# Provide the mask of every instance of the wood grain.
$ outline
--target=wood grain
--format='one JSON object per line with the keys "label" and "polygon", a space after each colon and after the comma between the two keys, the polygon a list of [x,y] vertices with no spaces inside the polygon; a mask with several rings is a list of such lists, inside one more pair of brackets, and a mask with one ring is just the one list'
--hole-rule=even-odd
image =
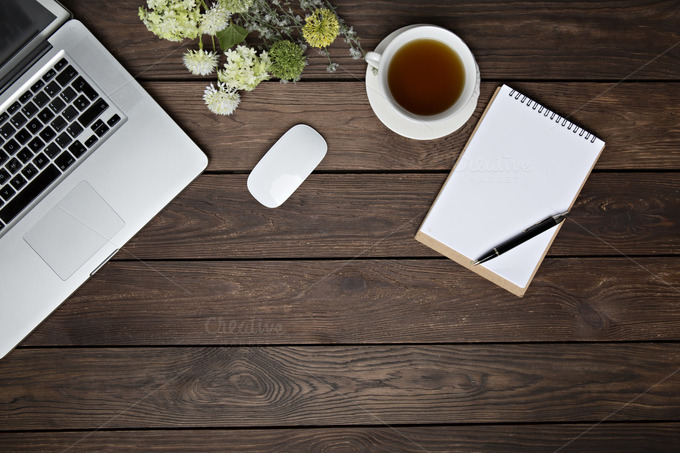
{"label": "wood grain", "polygon": [[[356,29],[366,50],[372,50],[388,32],[412,23],[434,23],[455,31],[469,44],[479,63],[483,81],[477,111],[462,129],[442,139],[423,142],[406,139],[388,131],[371,110],[365,88],[365,62],[350,59],[340,41],[329,49],[340,70],[328,74],[325,59],[309,50],[310,62],[300,83],[283,85],[271,80],[246,94],[233,117],[211,116],[200,99],[205,86],[215,79],[190,76],[181,63],[182,53],[195,44],[162,42],[146,30],[136,13],[145,0],[62,0],[131,72],[211,158],[209,168],[101,270],[0,363],[0,451],[500,451],[677,451],[680,444],[680,227],[680,9],[677,1],[548,1],[332,0],[341,15]],[[516,298],[412,240],[414,234],[498,84],[507,83],[602,137],[608,145],[524,299]],[[246,190],[247,173],[282,133],[296,123],[308,123],[327,139],[330,151],[317,170],[282,207],[272,211],[259,205]]]}
{"label": "wood grain", "polygon": [[[278,209],[268,209],[256,202],[246,188],[246,174],[201,176],[133,239],[118,258],[159,259],[179,259],[190,257],[194,259],[345,258],[439,256],[435,252],[414,240],[414,235],[445,179],[445,174],[314,174]],[[678,254],[680,247],[680,173],[599,173],[590,176],[569,217],[549,252],[549,256]],[[493,174],[492,184],[512,183]]]}
{"label": "wood grain", "polygon": [[[299,123],[306,123],[318,130],[328,142],[329,150],[318,170],[409,170],[413,171],[432,170],[449,171],[465,145],[474,127],[499,83],[484,81],[476,112],[462,129],[444,138],[426,141],[411,140],[397,135],[384,126],[371,110],[363,82],[267,84],[250,93],[246,93],[238,110],[231,117],[219,117],[210,113],[203,104],[202,95],[206,83],[145,82],[145,87],[210,157],[209,171],[250,171],[262,156],[288,128]],[[676,101],[680,96],[680,85],[657,83],[626,83],[622,84],[557,82],[547,83],[507,82],[513,87],[532,97],[596,134],[606,142],[606,147],[596,167],[600,170],[639,169],[679,170],[680,164],[680,105]]]}
{"label": "wood grain", "polygon": [[18,350],[0,363],[0,416],[3,430],[168,428],[173,427],[251,427],[258,426],[468,423],[598,421],[677,420],[680,415],[680,344],[617,344],[601,345],[545,344],[541,345],[437,346],[394,345],[370,347],[168,348],[125,348]]}
{"label": "wood grain", "polygon": [[[522,2],[490,1],[427,1],[397,0],[389,2],[367,2],[359,0],[333,0],[338,12],[358,33],[366,50],[371,50],[392,31],[410,24],[430,23],[448,28],[462,37],[474,53],[485,79],[571,79],[575,80],[676,79],[680,69],[680,37],[677,26],[680,20],[680,11],[673,0],[650,2],[640,0],[588,2],[532,1]],[[160,40],[146,29],[137,16],[137,8],[145,3],[141,0],[120,0],[115,2],[84,0],[63,0],[64,4],[73,11],[135,76],[146,79],[190,78],[180,61],[185,48],[196,48],[198,44],[189,42],[175,43]],[[352,60],[344,43],[339,40],[330,47],[332,58],[342,66],[334,75],[326,72],[327,60],[310,49],[310,65],[304,72],[305,79],[355,79],[364,77],[366,65],[360,60]]]}
{"label": "wood grain", "polygon": [[516,297],[446,259],[402,260],[176,262],[120,262],[110,263],[42,324],[22,346],[91,345],[237,345],[423,343],[611,341],[680,341],[680,263],[675,258],[577,258],[545,260],[524,299]]}
{"label": "wood grain", "polygon": [[0,438],[0,450],[16,452],[64,452],[120,451],[145,453],[155,450],[181,453],[215,451],[236,451],[244,453],[267,452],[359,452],[366,451],[389,452],[468,452],[491,451],[501,453],[526,452],[529,447],[534,451],[554,451],[559,448],[564,453],[590,451],[620,453],[638,453],[642,451],[676,452],[679,423],[627,423],[623,425],[607,424],[581,424],[525,425],[449,426],[419,426],[339,427],[331,429],[299,428],[295,429],[183,430],[120,431],[24,433],[5,433]]}

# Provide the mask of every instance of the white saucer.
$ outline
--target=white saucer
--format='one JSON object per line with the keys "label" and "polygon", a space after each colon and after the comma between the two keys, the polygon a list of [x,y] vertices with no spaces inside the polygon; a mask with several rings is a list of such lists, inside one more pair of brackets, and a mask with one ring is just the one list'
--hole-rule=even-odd
{"label": "white saucer", "polygon": [[[481,81],[480,72],[477,65],[477,76],[476,85],[473,96],[461,112],[450,120],[442,124],[435,125],[420,123],[407,119],[400,115],[391,108],[383,96],[378,85],[378,77],[373,73],[373,68],[369,65],[366,72],[366,89],[369,102],[374,112],[383,124],[395,133],[408,138],[419,140],[429,140],[439,138],[450,134],[461,128],[469,119],[475,111],[480,91]],[[402,32],[419,25],[409,25],[393,32],[381,41],[375,49],[375,52],[381,53],[394,38]]]}

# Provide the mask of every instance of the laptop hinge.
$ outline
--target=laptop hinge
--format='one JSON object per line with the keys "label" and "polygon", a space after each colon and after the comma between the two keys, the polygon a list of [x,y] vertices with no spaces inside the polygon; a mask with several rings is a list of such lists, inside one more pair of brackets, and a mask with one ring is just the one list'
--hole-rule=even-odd
{"label": "laptop hinge", "polygon": [[0,94],[3,92],[20,77],[24,74],[26,70],[34,64],[50,50],[52,49],[52,45],[48,41],[44,41],[33,50],[27,57],[22,60],[22,62],[8,72],[0,81]]}

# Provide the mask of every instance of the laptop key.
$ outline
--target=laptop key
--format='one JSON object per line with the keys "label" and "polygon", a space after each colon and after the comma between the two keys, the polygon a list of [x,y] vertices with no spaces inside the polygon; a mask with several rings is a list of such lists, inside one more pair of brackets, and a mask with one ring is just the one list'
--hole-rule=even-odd
{"label": "laptop key", "polygon": [[7,171],[7,170],[0,168],[0,185],[4,185],[10,179],[10,175]]}
{"label": "laptop key", "polygon": [[118,114],[114,114],[107,122],[108,126],[111,127],[112,127],[119,122],[121,118],[120,117]]}
{"label": "laptop key", "polygon": [[71,85],[76,91],[81,92],[84,90],[82,89],[87,83],[83,77],[79,75],[79,77],[75,79],[73,83]]}
{"label": "laptop key", "polygon": [[46,123],[50,121],[55,115],[50,109],[46,108],[45,108],[38,113],[38,118],[39,118],[44,122]]}
{"label": "laptop key", "polygon": [[70,126],[68,126],[66,130],[73,138],[75,138],[83,132],[83,128],[77,123],[73,122]]}
{"label": "laptop key", "polygon": [[101,137],[106,134],[109,131],[109,127],[104,124],[95,130],[94,131],[97,135],[97,136]]}
{"label": "laptop key", "polygon": [[6,139],[9,139],[16,131],[16,129],[10,124],[8,123],[0,127],[0,135]]}
{"label": "laptop key", "polygon": [[21,104],[17,101],[16,101],[7,109],[9,110],[7,110],[10,115],[14,113],[20,109],[21,108]]}
{"label": "laptop key", "polygon": [[14,127],[18,129],[19,128],[24,124],[25,124],[27,120],[25,116],[20,113],[18,113],[12,117],[10,121],[10,122]]}
{"label": "laptop key", "polygon": [[31,102],[30,101],[22,108],[22,112],[29,118],[36,114],[39,110],[37,106]]}
{"label": "laptop key", "polygon": [[86,83],[82,90],[84,94],[88,97],[89,100],[93,101],[98,98],[99,94],[90,85]]}
{"label": "laptop key", "polygon": [[84,127],[86,127],[102,114],[110,106],[104,100],[100,98],[90,107],[81,114],[78,120]]}
{"label": "laptop key", "polygon": [[45,154],[41,153],[34,158],[32,162],[38,169],[42,169],[49,161],[49,160]]}
{"label": "laptop key", "polygon": [[48,81],[52,79],[56,74],[56,72],[54,69],[50,69],[44,74],[42,78],[44,81]]}
{"label": "laptop key", "polygon": [[31,134],[26,128],[24,128],[15,135],[16,140],[21,144],[23,145],[27,143],[30,139],[32,135]]}
{"label": "laptop key", "polygon": [[11,174],[15,174],[16,173],[21,169],[22,165],[16,158],[13,158],[7,163],[5,167]]}
{"label": "laptop key", "polygon": [[65,101],[70,103],[77,95],[77,93],[70,87],[66,87],[63,91],[60,96]]}
{"label": "laptop key", "polygon": [[45,143],[38,137],[35,137],[28,145],[31,150],[35,153],[40,151],[41,150],[45,147]]}
{"label": "laptop key", "polygon": [[34,135],[37,134],[43,127],[43,125],[37,118],[32,120],[27,124],[26,129]]}
{"label": "laptop key", "polygon": [[0,115],[0,124],[4,123],[10,116],[8,112],[2,112]]}
{"label": "laptop key", "polygon": [[50,101],[50,97],[46,94],[44,92],[40,92],[35,96],[33,101],[39,108],[44,106]]}
{"label": "laptop key", "polygon": [[56,129],[54,130],[58,132],[59,132],[69,123],[61,116],[57,116],[51,123],[52,128]]}
{"label": "laptop key", "polygon": [[54,67],[56,71],[60,71],[63,68],[68,64],[68,61],[64,58],[63,57],[60,61],[55,64],[55,67]]}
{"label": "laptop key", "polygon": [[27,180],[20,175],[17,175],[17,176],[13,178],[10,182],[10,183],[15,190],[19,190],[26,184]]}
{"label": "laptop key", "polygon": [[51,98],[55,96],[61,91],[61,88],[55,81],[51,82],[45,87],[44,92],[48,94]]}
{"label": "laptop key", "polygon": [[72,86],[75,90],[84,94],[88,98],[92,101],[98,98],[98,94],[86,80],[81,76],[80,76],[73,82]]}
{"label": "laptop key", "polygon": [[31,88],[32,93],[36,93],[45,85],[44,81],[40,80],[39,80],[33,84]]}
{"label": "laptop key", "polygon": [[55,113],[59,113],[66,105],[64,101],[59,98],[55,98],[49,105],[50,109]]}
{"label": "laptop key", "polygon": [[85,147],[86,145],[89,149],[90,148],[96,144],[98,140],[98,137],[95,135],[91,135],[85,142]]}
{"label": "laptop key", "polygon": [[39,135],[41,139],[47,142],[51,141],[56,135],[56,133],[51,127],[47,126],[46,128],[41,131]]}
{"label": "laptop key", "polygon": [[21,103],[25,103],[32,98],[33,95],[34,94],[29,91],[24,92],[19,98],[19,100]]}
{"label": "laptop key", "polygon": [[21,172],[24,177],[28,180],[34,179],[33,178],[38,172],[38,171],[35,166],[31,165],[33,164],[28,164]]}
{"label": "laptop key", "polygon": [[44,153],[51,159],[58,155],[61,150],[58,145],[54,142],[50,144],[45,148]]}
{"label": "laptop key", "polygon": [[71,153],[77,158],[81,157],[87,150],[87,149],[80,141],[76,140],[75,140],[68,148]]}
{"label": "laptop key", "polygon": [[1,197],[6,201],[10,199],[16,192],[9,183],[0,189],[0,197]]}
{"label": "laptop key", "polygon": [[11,155],[15,154],[20,148],[20,145],[14,139],[10,139],[3,147],[3,149],[9,153]]}
{"label": "laptop key", "polygon": [[68,121],[70,122],[71,121],[78,116],[78,112],[73,106],[69,106],[62,112],[62,116]]}
{"label": "laptop key", "polygon": [[64,151],[60,156],[55,159],[55,164],[60,168],[62,172],[69,168],[75,161],[75,159],[68,151]]}
{"label": "laptop key", "polygon": [[29,149],[25,148],[18,153],[16,157],[22,162],[25,163],[29,161],[33,156],[33,154]]}
{"label": "laptop key", "polygon": [[4,151],[0,151],[0,165],[1,165],[9,159],[9,157]]}
{"label": "laptop key", "polygon": [[70,64],[62,71],[57,75],[55,80],[63,87],[69,84],[72,79],[75,78],[78,73]]}
{"label": "laptop key", "polygon": [[50,164],[36,177],[11,201],[4,206],[0,211],[0,219],[7,224],[13,219],[29,204],[47,188],[51,183],[57,179],[60,174],[58,169],[54,165]]}
{"label": "laptop key", "polygon": [[90,103],[90,102],[85,95],[80,95],[73,103],[73,105],[81,112],[87,108]]}
{"label": "laptop key", "polygon": [[55,141],[62,149],[65,148],[71,143],[72,139],[66,132],[64,132],[55,139]]}

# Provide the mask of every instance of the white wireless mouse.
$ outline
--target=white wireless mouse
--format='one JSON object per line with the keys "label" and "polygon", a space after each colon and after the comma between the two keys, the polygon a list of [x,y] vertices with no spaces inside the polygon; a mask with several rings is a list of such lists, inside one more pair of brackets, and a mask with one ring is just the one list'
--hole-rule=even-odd
{"label": "white wireless mouse", "polygon": [[287,131],[270,149],[262,158],[254,168],[248,177],[247,184],[248,189],[255,199],[265,206],[271,208],[277,207],[286,201],[319,164],[326,154],[327,150],[327,143],[319,133],[308,125],[298,124]]}

